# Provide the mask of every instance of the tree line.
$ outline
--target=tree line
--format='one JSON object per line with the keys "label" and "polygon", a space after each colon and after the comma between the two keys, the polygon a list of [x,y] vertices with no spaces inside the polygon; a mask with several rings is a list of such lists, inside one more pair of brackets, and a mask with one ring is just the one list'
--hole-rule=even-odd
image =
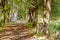
{"label": "tree line", "polygon": [[[27,15],[29,16],[28,22],[30,22],[32,25],[36,27],[38,23],[38,10],[40,6],[40,0],[31,0],[29,1],[27,0],[25,1],[25,0],[23,2],[25,2],[26,3],[25,5],[29,8],[27,8],[28,9],[28,14]],[[2,8],[2,11],[1,11],[3,15],[3,20],[2,20],[3,25],[11,19],[9,18],[10,17],[10,14],[15,14],[13,13],[14,10],[13,10],[15,6],[18,7],[18,6],[16,6],[16,4],[20,5],[18,2],[20,2],[21,3],[22,0],[19,1],[19,0],[1,0],[1,2],[0,2],[0,6]],[[51,13],[51,0],[43,0],[44,13],[43,13],[43,26],[42,27],[43,27],[43,32],[45,33],[45,35],[47,34],[47,35],[49,35],[50,13]],[[29,5],[30,4],[30,1],[33,1],[31,2],[31,6]],[[18,8],[16,8],[16,11],[18,10]],[[14,4],[14,1],[16,4]],[[27,5],[29,5],[28,7]],[[19,9],[20,11],[21,9]],[[17,1],[17,3],[16,2]],[[26,4],[28,4],[26,5]],[[22,5],[21,5],[22,6]],[[11,12],[11,13],[10,13]]]}

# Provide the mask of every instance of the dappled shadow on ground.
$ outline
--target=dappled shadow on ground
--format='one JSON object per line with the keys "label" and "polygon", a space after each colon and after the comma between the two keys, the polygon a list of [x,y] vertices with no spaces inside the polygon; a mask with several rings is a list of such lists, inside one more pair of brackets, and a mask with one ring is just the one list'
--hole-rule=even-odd
{"label": "dappled shadow on ground", "polygon": [[2,30],[4,31],[0,31],[0,40],[48,40],[45,36],[36,38],[37,37],[32,36],[36,33],[35,32],[34,30],[27,29],[25,25],[20,26],[22,25],[11,25],[13,26],[9,26],[4,29]]}
{"label": "dappled shadow on ground", "polygon": [[25,37],[28,37],[33,35],[34,34],[33,31],[32,31],[28,29],[24,26],[18,25],[11,25],[13,26],[9,26],[4,29],[3,30],[5,31],[0,31],[0,40],[25,40]]}

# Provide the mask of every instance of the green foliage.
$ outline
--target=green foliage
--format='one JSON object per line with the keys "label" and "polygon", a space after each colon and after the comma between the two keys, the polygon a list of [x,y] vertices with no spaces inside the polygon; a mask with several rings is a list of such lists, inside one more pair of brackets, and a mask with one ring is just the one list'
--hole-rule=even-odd
{"label": "green foliage", "polygon": [[[8,18],[8,14],[7,13],[13,10],[12,9],[14,9],[14,13],[17,11],[18,11],[18,16],[19,16],[18,20],[21,20],[21,19],[24,20],[26,18],[26,14],[28,14],[28,12],[30,7],[35,7],[33,6],[33,0],[6,0],[5,6],[4,6],[5,11],[8,11],[5,14],[7,19]],[[56,30],[60,30],[60,22],[57,22],[58,19],[60,19],[60,0],[55,0],[53,1],[51,6],[52,8],[51,8],[52,10],[51,10],[51,23],[50,23],[50,31],[51,33],[55,32]],[[40,17],[38,16],[39,18],[41,18],[41,16],[43,16],[43,14],[44,12],[43,11],[44,11],[44,6],[43,7],[44,3],[43,2],[44,2],[43,0],[39,0],[37,1],[38,2],[36,5],[39,4],[38,15],[41,15]],[[4,13],[2,13],[3,9],[0,4],[0,26],[2,25],[4,18],[2,18],[4,16]],[[27,28],[32,28],[32,25],[33,23],[29,23],[28,21],[25,25],[26,25]],[[8,24],[11,24],[11,22],[8,23]],[[14,14],[11,12],[11,14]],[[8,4],[9,4],[9,5]],[[43,17],[42,17],[43,18]],[[40,19],[39,19],[40,20]]]}
{"label": "green foliage", "polygon": [[58,22],[58,19],[60,19],[60,0],[54,0],[52,3],[51,8],[52,6],[51,10],[52,8],[51,13],[51,17],[50,28],[50,32],[53,33],[57,30],[60,30],[60,22]]}
{"label": "green foliage", "polygon": [[52,3],[51,8],[52,6],[51,10],[52,8],[51,13],[51,20],[56,20],[60,18],[60,0],[54,0]]}
{"label": "green foliage", "polygon": [[32,28],[32,24],[28,22],[25,24],[27,28]]}
{"label": "green foliage", "polygon": [[51,21],[50,24],[50,33],[54,33],[56,30],[60,30],[60,22],[56,21]]}

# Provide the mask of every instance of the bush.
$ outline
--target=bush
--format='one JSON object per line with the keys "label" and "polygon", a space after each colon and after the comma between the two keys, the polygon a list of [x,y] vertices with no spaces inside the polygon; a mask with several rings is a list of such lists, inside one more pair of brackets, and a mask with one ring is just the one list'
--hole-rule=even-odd
{"label": "bush", "polygon": [[49,29],[50,33],[54,33],[56,30],[60,30],[60,22],[55,21],[51,21],[50,24],[50,31]]}

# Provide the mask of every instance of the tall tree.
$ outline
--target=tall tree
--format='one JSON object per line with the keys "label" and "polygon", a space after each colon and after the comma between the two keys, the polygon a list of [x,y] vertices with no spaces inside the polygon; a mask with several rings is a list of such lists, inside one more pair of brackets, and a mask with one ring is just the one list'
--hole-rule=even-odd
{"label": "tall tree", "polygon": [[37,5],[38,1],[36,0],[32,0],[32,5],[29,9],[29,22],[33,24],[35,26],[36,26],[38,19],[38,11],[37,13],[38,7],[38,3]]}
{"label": "tall tree", "polygon": [[5,4],[5,0],[1,0],[1,6],[3,10],[2,13],[4,14],[4,18],[3,22],[5,25],[5,18],[6,20],[5,12],[5,8],[4,10]]}
{"label": "tall tree", "polygon": [[44,29],[44,33],[48,35],[49,33],[49,29],[50,19],[51,7],[51,0],[44,0],[44,11],[43,22]]}
{"label": "tall tree", "polygon": [[[0,5],[1,6],[3,10],[2,11],[4,17],[3,18],[3,22],[4,24],[8,21],[9,13],[8,1],[9,0],[1,0]],[[8,17],[7,18],[7,16],[8,16]]]}

